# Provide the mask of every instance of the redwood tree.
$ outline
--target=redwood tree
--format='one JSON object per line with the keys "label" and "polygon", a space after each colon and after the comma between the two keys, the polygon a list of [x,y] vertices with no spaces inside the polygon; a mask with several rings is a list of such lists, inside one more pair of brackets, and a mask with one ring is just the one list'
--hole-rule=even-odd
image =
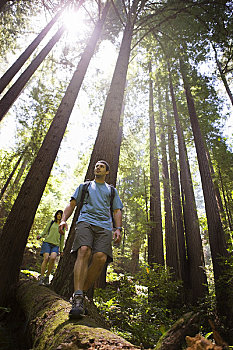
{"label": "redwood tree", "polygon": [[229,253],[227,250],[227,245],[225,236],[217,203],[206,150],[197,115],[194,102],[186,72],[186,67],[183,60],[180,58],[180,67],[184,85],[188,108],[196,149],[201,178],[202,186],[204,197],[206,214],[207,218],[209,239],[214,273],[218,312],[222,315],[227,316],[228,327],[233,325],[233,311],[232,284],[227,280],[229,271],[229,266],[226,262],[229,257]]}
{"label": "redwood tree", "polygon": [[174,134],[173,130],[171,114],[169,102],[168,92],[166,90],[166,107],[167,111],[168,131],[168,136],[169,158],[170,171],[171,187],[172,207],[173,215],[173,220],[174,232],[176,236],[177,246],[178,270],[178,276],[183,282],[185,287],[187,284],[187,268],[186,253],[184,231],[183,214],[182,209],[181,198],[179,177],[175,146]]}
{"label": "redwood tree", "polygon": [[1,200],[8,186],[16,171],[24,155],[23,152],[19,157],[15,165],[7,179],[4,185],[1,190],[0,196],[0,200]]}
{"label": "redwood tree", "polygon": [[13,289],[18,278],[24,250],[33,220],[42,195],[53,165],[72,110],[91,58],[92,57],[102,29],[109,6],[109,2],[104,8],[101,18],[98,21],[86,47],[80,61],[63,98],[48,132],[33,164],[25,180],[4,226],[0,240],[0,245],[2,252],[0,259],[1,289],[0,290],[0,305],[5,305],[12,295]]}
{"label": "redwood tree", "polygon": [[191,300],[194,304],[200,298],[206,297],[207,289],[207,280],[204,269],[204,260],[201,237],[200,236],[200,230],[192,182],[186,148],[182,129],[178,114],[173,85],[170,65],[168,65],[169,74],[170,90],[177,133],[179,153],[180,172],[181,180],[181,185],[183,201],[184,220],[188,262],[189,276],[189,284],[191,288]]}
{"label": "redwood tree", "polygon": [[162,177],[164,197],[165,224],[165,234],[166,256],[166,264],[170,267],[175,279],[179,278],[178,277],[178,263],[177,244],[175,232],[173,225],[172,218],[171,202],[170,187],[170,181],[168,168],[167,153],[167,142],[165,138],[166,127],[164,121],[162,109],[162,100],[161,91],[159,81],[157,78],[158,94],[159,119],[160,141],[160,145],[162,160]]}
{"label": "redwood tree", "polygon": [[63,9],[58,12],[46,26],[32,42],[27,48],[12,65],[4,74],[0,79],[0,94],[10,82],[12,79],[22,67],[27,60],[34,51],[38,46],[57,20],[61,14],[63,10]]}
{"label": "redwood tree", "polygon": [[153,85],[151,76],[152,72],[151,62],[149,62],[149,76],[150,74],[149,83],[149,108],[150,130],[150,226],[148,234],[148,261],[150,265],[154,263],[160,264],[164,265],[163,240],[162,227],[161,204],[160,191],[159,172],[158,155],[156,135],[155,131],[154,108],[153,89]]}
{"label": "redwood tree", "polygon": [[41,51],[16,81],[2,98],[0,101],[0,120],[2,120],[5,115],[8,111],[23,89],[29,80],[36,70],[40,65],[60,38],[64,32],[65,28],[63,25],[55,34]]}
{"label": "redwood tree", "polygon": [[[137,17],[137,10],[141,0],[134,0],[127,15],[127,21],[124,28],[123,36],[119,53],[108,94],[106,100],[98,132],[93,149],[85,179],[93,179],[93,173],[96,162],[101,159],[105,160],[110,164],[111,170],[107,182],[115,185],[117,176],[118,161],[119,153],[119,132],[121,115],[126,81],[126,77],[128,68],[133,30]],[[56,292],[67,297],[71,295],[73,291],[73,276],[74,256],[70,257],[70,252],[74,236],[75,223],[79,214],[79,208],[77,208],[74,214],[67,241],[64,251],[64,257],[60,260],[59,267],[52,282],[52,286]]]}

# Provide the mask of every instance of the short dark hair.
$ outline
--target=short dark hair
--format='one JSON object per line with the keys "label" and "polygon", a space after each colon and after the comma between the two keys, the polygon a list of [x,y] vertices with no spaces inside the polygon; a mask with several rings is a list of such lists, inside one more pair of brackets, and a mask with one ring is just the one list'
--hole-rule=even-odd
{"label": "short dark hair", "polygon": [[60,213],[62,216],[63,212],[62,210],[58,210],[58,212],[57,210],[54,216],[55,221],[57,221],[57,215]]}
{"label": "short dark hair", "polygon": [[97,163],[101,163],[105,164],[106,168],[106,171],[110,171],[110,165],[104,160],[101,160],[97,161],[96,165]]}

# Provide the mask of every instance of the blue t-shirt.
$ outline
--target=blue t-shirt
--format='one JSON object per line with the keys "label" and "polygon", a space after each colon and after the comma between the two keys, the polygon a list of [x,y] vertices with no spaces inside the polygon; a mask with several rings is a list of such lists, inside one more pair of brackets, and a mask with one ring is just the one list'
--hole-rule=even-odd
{"label": "blue t-shirt", "polygon": [[[96,226],[110,230],[112,230],[112,220],[110,210],[111,188],[107,183],[99,183],[95,181],[91,181],[87,189],[87,193],[86,193],[81,211],[77,221],[78,222],[84,221]],[[113,210],[119,209],[123,209],[123,206],[116,189],[115,190],[115,194],[113,202]],[[76,200],[77,206],[81,198],[83,184],[80,184],[76,190],[71,198]]]}

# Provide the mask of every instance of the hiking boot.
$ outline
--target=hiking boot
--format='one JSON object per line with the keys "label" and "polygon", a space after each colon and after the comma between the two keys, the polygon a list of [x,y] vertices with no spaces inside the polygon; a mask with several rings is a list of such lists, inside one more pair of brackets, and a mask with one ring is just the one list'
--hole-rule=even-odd
{"label": "hiking boot", "polygon": [[41,276],[40,275],[38,284],[40,285],[44,285],[45,276]]}
{"label": "hiking boot", "polygon": [[73,295],[72,300],[72,307],[69,313],[69,318],[74,319],[79,319],[83,317],[85,313],[84,308],[84,300],[83,293],[81,290],[77,290]]}

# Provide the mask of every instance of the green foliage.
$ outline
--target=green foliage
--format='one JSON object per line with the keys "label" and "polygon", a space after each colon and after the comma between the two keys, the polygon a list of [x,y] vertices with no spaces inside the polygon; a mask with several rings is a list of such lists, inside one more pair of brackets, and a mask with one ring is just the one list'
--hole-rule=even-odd
{"label": "green foliage", "polygon": [[39,275],[39,273],[35,271],[27,270],[21,270],[21,274],[22,272],[26,277],[31,278],[37,279]]}
{"label": "green foliage", "polygon": [[167,330],[182,313],[181,300],[181,284],[172,280],[171,274],[163,266],[155,265],[152,269],[145,265],[141,269],[137,275],[133,276],[125,274],[120,275],[118,281],[114,281],[108,285],[105,290],[95,290],[95,301],[106,319],[110,322],[114,331],[121,335],[134,344],[146,347],[153,347],[156,343],[161,335]]}
{"label": "green foliage", "polygon": [[[27,98],[27,104],[23,101],[22,105],[18,107],[16,114],[17,116],[17,142],[11,152],[7,151],[3,151],[0,153],[0,157],[2,165],[0,175],[0,181],[2,186],[4,186],[6,180],[21,154],[23,156],[22,160],[17,169],[4,195],[2,206],[4,209],[4,218],[1,219],[0,225],[2,226],[19,192],[21,187],[42,143],[55,114],[61,99],[62,87],[62,83],[57,89],[57,91],[51,91],[40,81],[34,81],[35,85],[29,92]],[[57,177],[52,174],[49,179],[48,183],[45,190],[45,194],[49,194],[51,203],[58,202],[57,198],[59,198],[60,192],[58,189],[61,182],[60,176]]]}
{"label": "green foliage", "polygon": [[22,0],[20,1],[7,1],[7,4],[3,7],[0,18],[0,57],[4,56],[12,50],[15,50],[17,43],[16,39],[28,29],[29,20],[32,15],[37,11],[41,9],[38,5],[38,1],[32,1]]}

